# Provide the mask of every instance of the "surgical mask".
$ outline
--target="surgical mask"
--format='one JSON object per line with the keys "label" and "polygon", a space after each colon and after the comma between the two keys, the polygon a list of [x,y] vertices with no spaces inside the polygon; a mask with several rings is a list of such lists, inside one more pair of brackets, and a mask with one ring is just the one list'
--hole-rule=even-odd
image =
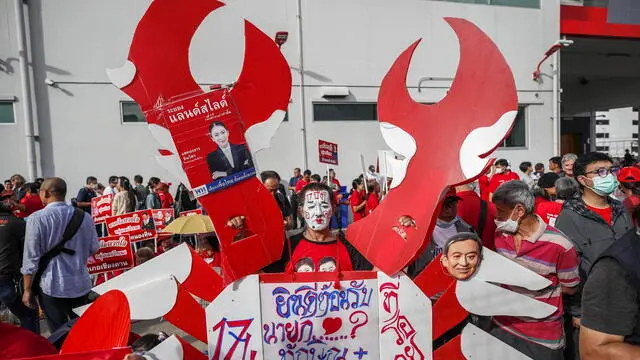
{"label": "surgical mask", "polygon": [[504,172],[504,169],[502,168],[496,168],[495,171],[496,174],[500,174]]}
{"label": "surgical mask", "polygon": [[616,189],[619,185],[619,182],[613,174],[609,173],[607,176],[603,177],[598,176],[592,179],[594,184],[593,187],[590,187],[595,193],[601,196],[608,196],[612,194]]}
{"label": "surgical mask", "polygon": [[441,228],[448,228],[452,226],[457,222],[459,218],[456,216],[454,219],[448,222],[440,219],[437,219],[437,223],[436,225]]}
{"label": "surgical mask", "polygon": [[513,214],[514,213],[512,212],[508,219],[504,221],[500,221],[496,219],[495,218],[494,222],[496,225],[498,231],[514,234],[517,233],[518,227],[519,229],[519,224],[518,220],[514,220],[510,218]]}

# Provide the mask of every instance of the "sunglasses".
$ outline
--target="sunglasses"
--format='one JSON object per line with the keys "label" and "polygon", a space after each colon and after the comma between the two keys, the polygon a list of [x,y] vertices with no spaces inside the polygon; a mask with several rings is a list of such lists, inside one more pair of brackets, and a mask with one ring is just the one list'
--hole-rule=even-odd
{"label": "sunglasses", "polygon": [[605,177],[610,173],[615,176],[619,175],[620,169],[619,167],[612,167],[608,169],[606,168],[600,168],[596,170],[585,172],[585,174],[596,174],[601,177]]}

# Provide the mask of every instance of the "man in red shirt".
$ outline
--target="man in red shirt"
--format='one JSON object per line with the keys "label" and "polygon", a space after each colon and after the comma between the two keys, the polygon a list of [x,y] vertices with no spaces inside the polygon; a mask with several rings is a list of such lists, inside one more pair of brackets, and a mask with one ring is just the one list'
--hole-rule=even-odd
{"label": "man in red shirt", "polygon": [[626,167],[622,168],[618,176],[618,181],[620,182],[621,188],[625,196],[623,203],[628,212],[631,214],[635,208],[640,204],[640,168],[634,167]]}
{"label": "man in red shirt", "polygon": [[44,206],[39,196],[39,183],[28,183],[24,185],[26,191],[25,196],[17,203],[13,206],[19,211],[16,214],[18,217],[25,218],[29,216],[33,213],[44,208]]}
{"label": "man in red shirt", "polygon": [[501,185],[506,182],[514,180],[520,180],[519,176],[514,172],[510,171],[509,165],[506,159],[500,159],[495,162],[495,174],[491,177],[489,185],[489,201],[491,201],[492,195],[497,189]]}
{"label": "man in red shirt", "polygon": [[304,187],[305,186],[311,182],[311,171],[307,169],[307,170],[304,171],[302,179],[298,180],[296,184],[295,189],[296,194],[299,194],[300,192]]}
{"label": "man in red shirt", "polygon": [[511,181],[502,186],[494,193],[493,200],[496,207],[496,219],[497,233],[495,241],[496,252],[509,259],[550,280],[551,285],[537,291],[532,291],[515,286],[504,286],[510,290],[556,307],[557,311],[546,318],[536,319],[529,317],[505,316],[494,316],[493,321],[496,326],[490,333],[532,359],[564,359],[563,349],[565,342],[562,317],[563,313],[563,303],[562,294],[574,294],[580,281],[577,254],[574,245],[560,232],[544,223],[542,219],[534,213],[534,197],[527,184],[521,181]]}
{"label": "man in red shirt", "polygon": [[366,216],[366,212],[365,207],[367,202],[364,182],[362,178],[356,178],[352,183],[353,188],[351,193],[349,197],[349,202],[353,215],[353,220],[354,222],[359,220]]}
{"label": "man in red shirt", "polygon": [[481,237],[483,246],[495,251],[494,241],[496,226],[494,222],[495,216],[495,206],[491,203],[482,200],[469,184],[456,186],[456,195],[461,199],[458,203],[458,215],[478,233]]}

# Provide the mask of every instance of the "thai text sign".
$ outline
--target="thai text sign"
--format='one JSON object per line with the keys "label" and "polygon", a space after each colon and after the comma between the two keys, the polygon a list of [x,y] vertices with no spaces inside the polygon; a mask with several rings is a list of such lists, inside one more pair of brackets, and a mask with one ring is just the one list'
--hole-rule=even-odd
{"label": "thai text sign", "polygon": [[174,213],[174,209],[170,208],[163,209],[153,209],[153,219],[155,224],[155,228],[159,231],[162,231],[167,225],[173,221],[175,216]]}
{"label": "thai text sign", "polygon": [[337,144],[321,140],[318,141],[319,161],[321,163],[331,164],[334,165],[338,165],[338,146]]}
{"label": "thai text sign", "polygon": [[115,216],[107,217],[105,220],[107,231],[110,236],[129,235],[131,243],[141,241],[154,239],[157,235],[154,222],[152,216],[151,210],[142,210]]}
{"label": "thai text sign", "polygon": [[91,199],[91,213],[94,223],[101,223],[105,221],[105,218],[112,215],[112,203],[113,195],[111,194],[101,196]]}
{"label": "thai text sign", "polygon": [[103,237],[98,239],[99,243],[99,249],[95,254],[89,257],[87,266],[90,274],[98,274],[118,270],[123,270],[132,268],[134,265],[134,258],[129,235],[124,235]]}

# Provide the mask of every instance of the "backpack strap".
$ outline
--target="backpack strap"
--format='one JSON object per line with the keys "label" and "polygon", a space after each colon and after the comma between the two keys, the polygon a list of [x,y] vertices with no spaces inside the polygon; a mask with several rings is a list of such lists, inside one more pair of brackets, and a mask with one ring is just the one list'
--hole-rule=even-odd
{"label": "backpack strap", "polygon": [[486,201],[481,199],[480,206],[479,221],[478,219],[477,234],[480,236],[482,236],[484,230],[487,217],[488,207],[488,205]]}
{"label": "backpack strap", "polygon": [[74,213],[70,221],[65,228],[61,241],[42,255],[39,261],[38,269],[32,280],[32,293],[37,294],[41,293],[40,282],[43,274],[49,264],[54,258],[62,253],[73,256],[75,254],[75,250],[65,248],[65,244],[76,234],[84,219],[85,214],[83,210],[74,207]]}

